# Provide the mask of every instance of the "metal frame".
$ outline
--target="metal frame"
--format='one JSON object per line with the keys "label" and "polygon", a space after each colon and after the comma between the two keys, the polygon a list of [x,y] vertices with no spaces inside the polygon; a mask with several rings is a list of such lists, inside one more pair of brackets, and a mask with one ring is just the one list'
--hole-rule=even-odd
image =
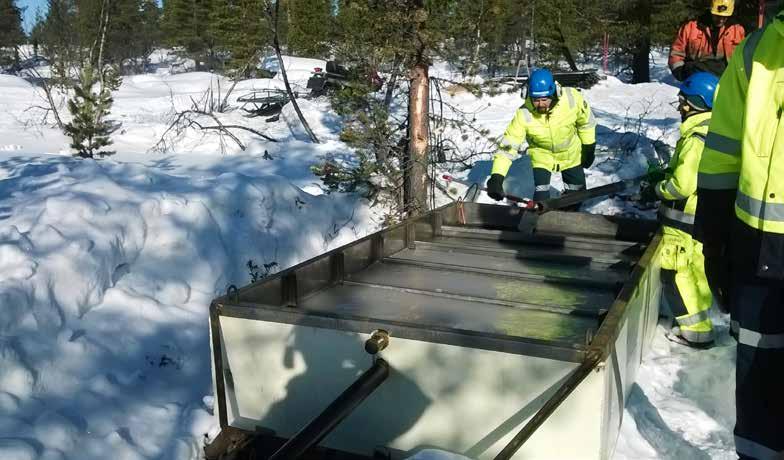
{"label": "metal frame", "polygon": [[[514,231],[523,212],[518,208],[470,203],[446,205],[423,216],[388,228],[302,263],[214,300],[210,308],[215,384],[221,428],[228,428],[226,393],[221,342],[220,316],[226,316],[357,332],[365,332],[394,324],[396,337],[552,358],[581,364],[572,376],[518,434],[518,448],[598,364],[608,359],[628,312],[627,307],[651,260],[659,243],[660,235],[653,235],[658,227],[655,222],[584,214],[552,212],[538,218],[537,227],[545,236],[527,236]],[[456,235],[469,230],[478,238],[539,243],[544,247],[555,245],[576,250],[590,250],[592,245],[630,252],[620,257],[606,258],[601,262],[629,264],[643,254],[624,283],[599,280],[566,278],[562,280],[549,278],[548,282],[563,282],[578,285],[620,288],[610,309],[599,313],[603,318],[595,334],[587,336],[585,343],[578,345],[442,327],[422,326],[385,320],[381,322],[367,317],[298,311],[297,306],[302,300],[347,280],[349,274],[364,270],[372,264],[407,249],[430,246],[434,237]],[[533,280],[543,279],[537,275],[462,267],[463,270],[477,270],[494,276]],[[264,304],[253,300],[259,294],[274,292],[280,301],[279,305]],[[306,277],[308,270],[315,270],[321,280],[316,282]],[[394,263],[422,263],[397,260]],[[451,265],[448,270],[461,270]],[[574,309],[577,314],[589,313]],[[543,256],[532,253],[532,258]],[[317,270],[327,270],[325,275]]]}

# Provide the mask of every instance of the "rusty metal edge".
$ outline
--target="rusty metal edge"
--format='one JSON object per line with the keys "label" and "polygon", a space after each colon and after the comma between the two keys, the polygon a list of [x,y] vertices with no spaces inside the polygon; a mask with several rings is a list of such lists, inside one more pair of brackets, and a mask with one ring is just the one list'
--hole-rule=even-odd
{"label": "rusty metal edge", "polygon": [[215,370],[215,389],[218,406],[219,422],[221,429],[228,427],[227,410],[225,387],[225,383],[223,375],[223,359],[220,322],[221,310],[219,303],[213,302],[210,307],[210,323],[213,352],[213,363]]}

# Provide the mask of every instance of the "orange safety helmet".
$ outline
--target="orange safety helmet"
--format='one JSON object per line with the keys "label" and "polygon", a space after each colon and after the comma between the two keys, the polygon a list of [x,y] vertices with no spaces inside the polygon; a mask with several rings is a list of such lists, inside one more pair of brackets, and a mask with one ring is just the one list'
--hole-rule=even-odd
{"label": "orange safety helmet", "polygon": [[728,17],[733,15],[735,3],[734,0],[712,0],[711,13],[714,15]]}

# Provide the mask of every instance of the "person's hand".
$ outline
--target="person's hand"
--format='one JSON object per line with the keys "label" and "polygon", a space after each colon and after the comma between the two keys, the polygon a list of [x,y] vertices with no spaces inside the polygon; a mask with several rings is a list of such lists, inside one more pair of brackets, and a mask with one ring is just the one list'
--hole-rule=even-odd
{"label": "person's hand", "polygon": [[679,81],[683,81],[697,71],[696,65],[695,61],[685,61],[684,65],[672,70],[673,76]]}
{"label": "person's hand", "polygon": [[668,170],[659,165],[652,164],[654,165],[649,165],[647,172],[644,179],[647,183],[652,184],[659,182],[665,179]]}
{"label": "person's hand", "polygon": [[581,168],[588,168],[594,163],[595,157],[596,143],[590,144],[583,144],[581,150]]}
{"label": "person's hand", "polygon": [[645,203],[652,203],[660,199],[655,192],[656,188],[656,184],[643,181],[640,186],[640,202]]}
{"label": "person's hand", "polygon": [[497,201],[504,199],[505,195],[503,188],[504,177],[501,174],[493,173],[487,182],[486,187],[488,196],[493,199]]}
{"label": "person's hand", "polygon": [[680,66],[671,70],[674,77],[677,81],[681,81],[685,80],[686,77],[685,72],[685,64],[684,66]]}

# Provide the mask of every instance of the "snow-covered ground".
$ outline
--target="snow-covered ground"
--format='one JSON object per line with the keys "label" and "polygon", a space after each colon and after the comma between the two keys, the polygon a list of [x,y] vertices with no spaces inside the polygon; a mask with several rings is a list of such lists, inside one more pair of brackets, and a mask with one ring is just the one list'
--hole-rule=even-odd
{"label": "snow-covered ground", "polygon": [[[0,112],[0,459],[199,459],[204,436],[217,430],[212,411],[207,316],[208,301],[231,286],[247,284],[252,273],[272,273],[372,232],[380,226],[382,211],[353,195],[325,194],[309,167],[327,156],[350,156],[352,151],[339,141],[340,120],[323,99],[299,101],[322,145],[308,143],[290,106],[284,108],[279,121],[266,123],[262,118],[246,118],[239,109],[220,115],[221,122],[254,128],[281,142],[273,143],[241,130],[236,133],[245,150],[228,138],[189,129],[158,144],[176,112],[203,103],[207,88],[223,95],[231,83],[210,73],[160,71],[171,55],[163,50],[154,60],[159,72],[124,78],[111,115],[122,126],[113,136],[116,155],[102,160],[80,160],[69,157],[68,138],[42,121],[46,115],[40,93],[21,78],[0,74],[3,108]],[[666,341],[662,329],[643,365],[624,418],[615,459],[733,458],[734,347],[726,332],[726,318],[716,317],[721,338],[715,348],[698,352]],[[585,93],[599,120],[597,163],[588,173],[589,187],[644,173],[649,161],[665,157],[677,139],[678,114],[671,105],[678,90],[667,82],[631,86],[611,77]],[[445,117],[462,110],[491,133],[481,136],[445,128],[443,132],[461,147],[480,150],[487,137],[499,136],[521,101],[516,93],[477,98],[463,91],[445,92]],[[585,206],[590,212],[644,214],[620,198],[598,200]],[[252,90],[283,87],[281,79],[244,80],[235,89],[229,105],[238,107],[237,97]],[[530,195],[531,179],[523,158],[513,170],[508,185],[519,194]],[[483,183],[490,169],[490,153],[475,158],[473,169],[451,172],[460,177]],[[289,77],[302,92],[311,61],[292,61],[303,68]]]}

